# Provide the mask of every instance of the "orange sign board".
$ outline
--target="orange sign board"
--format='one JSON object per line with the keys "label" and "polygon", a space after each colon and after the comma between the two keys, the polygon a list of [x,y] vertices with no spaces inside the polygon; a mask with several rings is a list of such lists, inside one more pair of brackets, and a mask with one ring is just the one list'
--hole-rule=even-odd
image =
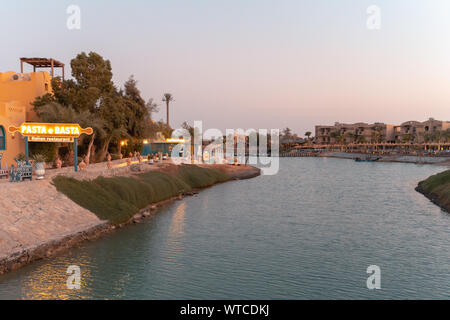
{"label": "orange sign board", "polygon": [[29,123],[23,123],[20,127],[10,126],[7,130],[13,135],[16,131],[20,133],[25,137],[30,137],[30,141],[31,141],[41,139],[41,142],[61,142],[59,141],[43,141],[43,138],[78,138],[82,133],[90,135],[94,132],[92,128],[87,128],[85,129],[81,128],[79,124],[71,124],[49,123],[35,123],[27,122]]}

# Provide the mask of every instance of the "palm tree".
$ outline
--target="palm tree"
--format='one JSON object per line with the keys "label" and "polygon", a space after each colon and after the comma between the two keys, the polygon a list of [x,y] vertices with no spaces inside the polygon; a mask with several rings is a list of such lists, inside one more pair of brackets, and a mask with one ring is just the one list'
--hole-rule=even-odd
{"label": "palm tree", "polygon": [[346,136],[345,134],[340,132],[341,131],[334,131],[330,133],[330,137],[331,137],[339,144],[341,144],[341,151],[343,151],[346,143]]}
{"label": "palm tree", "polygon": [[446,129],[444,132],[443,130],[443,134],[442,132],[444,139],[445,137],[446,142],[450,142],[450,129]]}
{"label": "palm tree", "polygon": [[169,106],[170,102],[174,100],[172,94],[168,93],[165,93],[162,100],[164,102],[166,102],[167,114],[167,126],[170,126],[169,121]]}
{"label": "palm tree", "polygon": [[337,142],[339,135],[340,135],[338,131],[332,131],[331,133],[330,131],[330,136],[333,140],[334,138],[334,142]]}
{"label": "palm tree", "polygon": [[287,149],[290,149],[292,144],[293,136],[292,130],[288,127],[287,127],[282,130],[282,140],[281,142],[284,148],[287,146]]}
{"label": "palm tree", "polygon": [[432,138],[434,141],[438,143],[438,151],[440,151],[441,147],[440,148],[441,142],[441,141],[444,135],[442,131],[441,131],[438,130],[433,133]]}
{"label": "palm tree", "polygon": [[304,133],[306,134],[305,135],[307,138],[309,140],[312,133],[313,132],[308,131]]}

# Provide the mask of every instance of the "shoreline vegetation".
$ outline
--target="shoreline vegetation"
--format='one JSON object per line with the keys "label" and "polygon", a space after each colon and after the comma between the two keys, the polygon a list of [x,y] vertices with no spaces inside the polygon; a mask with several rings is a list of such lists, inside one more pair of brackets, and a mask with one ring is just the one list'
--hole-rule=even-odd
{"label": "shoreline vegetation", "polygon": [[[175,200],[180,200],[185,196],[195,195],[199,190],[227,181],[253,178],[260,175],[260,169],[247,165],[234,166],[230,165],[177,165],[166,163],[155,166],[143,164],[120,168],[113,176],[106,176],[100,171],[98,175],[91,171],[91,175],[85,176],[66,174],[59,174],[46,181],[35,181],[28,183],[13,185],[18,188],[24,187],[29,191],[35,191],[36,196],[10,200],[7,193],[0,193],[0,199],[5,201],[5,211],[0,213],[3,222],[0,231],[5,237],[5,241],[0,241],[0,275],[17,269],[34,261],[53,257],[54,255],[132,223],[138,223],[156,213],[158,209]],[[54,201],[43,209],[42,203],[49,199]],[[26,210],[9,207],[18,204]],[[25,228],[33,228],[24,233]]]}
{"label": "shoreline vegetation", "polygon": [[53,177],[53,183],[58,191],[64,194],[74,202],[94,213],[101,220],[106,220],[115,225],[126,222],[142,209],[152,204],[174,197],[189,195],[195,190],[205,188],[215,184],[231,180],[231,176],[219,170],[199,167],[194,165],[182,165],[178,166],[170,166],[167,170],[150,171],[131,176],[107,177],[100,176],[93,180],[82,180],[61,176]]}
{"label": "shoreline vegetation", "polygon": [[421,193],[426,197],[432,202],[440,207],[445,211],[450,213],[450,170],[448,170],[443,172],[436,174],[419,183],[415,190]]}

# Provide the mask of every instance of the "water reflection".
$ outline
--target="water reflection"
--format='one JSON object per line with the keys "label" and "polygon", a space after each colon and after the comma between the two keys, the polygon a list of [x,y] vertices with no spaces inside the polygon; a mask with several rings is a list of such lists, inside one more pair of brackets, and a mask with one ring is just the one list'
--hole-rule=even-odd
{"label": "water reflection", "polygon": [[[59,299],[64,300],[77,298],[80,290],[68,289],[67,284],[67,280],[69,276],[67,273],[67,268],[74,263],[70,259],[64,259],[56,257],[58,263],[48,263],[39,265],[36,269],[32,270],[29,275],[25,278],[22,286],[21,295],[22,299],[33,299],[37,300],[50,299]],[[80,268],[81,274],[81,289],[86,297],[89,297],[89,284],[91,277],[91,271],[90,266],[92,262],[90,256],[81,256],[77,258],[77,264]]]}
{"label": "water reflection", "polygon": [[183,251],[184,237],[185,216],[186,212],[186,202],[182,201],[175,210],[171,220],[169,229],[167,249],[170,255],[168,258],[169,260],[173,260]]}

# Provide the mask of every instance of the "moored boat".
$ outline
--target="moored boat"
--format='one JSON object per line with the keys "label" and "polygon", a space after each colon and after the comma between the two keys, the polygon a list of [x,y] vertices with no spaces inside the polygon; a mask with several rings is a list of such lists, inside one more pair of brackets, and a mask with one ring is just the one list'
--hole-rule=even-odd
{"label": "moored boat", "polygon": [[380,160],[382,158],[378,157],[374,158],[369,157],[363,158],[358,157],[354,159],[357,162],[375,162]]}

